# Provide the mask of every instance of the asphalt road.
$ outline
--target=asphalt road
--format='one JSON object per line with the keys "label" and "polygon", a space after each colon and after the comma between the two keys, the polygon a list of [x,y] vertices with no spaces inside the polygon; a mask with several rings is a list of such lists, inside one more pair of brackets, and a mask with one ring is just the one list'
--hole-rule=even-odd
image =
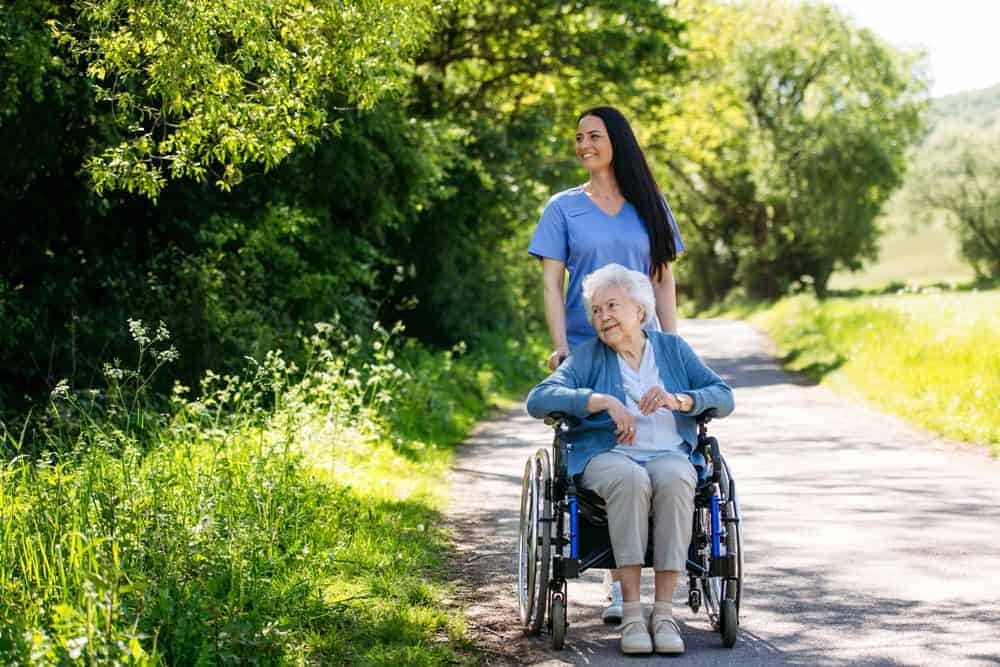
{"label": "asphalt road", "polygon": [[[625,658],[619,654],[615,629],[599,622],[603,599],[600,571],[569,583],[569,628],[564,650],[552,651],[547,636],[528,638],[519,631],[515,591],[515,557],[521,474],[525,460],[536,448],[551,446],[551,430],[518,409],[483,423],[460,451],[452,477],[452,502],[447,516],[455,536],[456,604],[464,609],[470,632],[489,664],[592,665],[634,665],[647,662],[699,665],[1000,665],[1000,464],[980,448],[938,440],[876,410],[878,406],[853,403],[783,371],[768,351],[768,340],[745,323],[723,320],[682,320],[681,334],[736,390],[736,413],[711,424],[737,482],[743,516],[746,576],[740,637],[734,649],[723,649],[703,610],[696,616],[685,606],[687,583],[679,585],[674,607],[688,647],[684,657]],[[645,586],[644,603],[651,606],[651,590]]]}

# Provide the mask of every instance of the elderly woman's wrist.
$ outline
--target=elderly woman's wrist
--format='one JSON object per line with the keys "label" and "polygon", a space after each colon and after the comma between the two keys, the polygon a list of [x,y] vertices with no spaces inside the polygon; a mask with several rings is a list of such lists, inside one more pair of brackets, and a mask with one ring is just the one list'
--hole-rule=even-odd
{"label": "elderly woman's wrist", "polygon": [[602,393],[594,392],[589,398],[587,407],[590,413],[602,412],[608,410],[610,406],[610,396]]}

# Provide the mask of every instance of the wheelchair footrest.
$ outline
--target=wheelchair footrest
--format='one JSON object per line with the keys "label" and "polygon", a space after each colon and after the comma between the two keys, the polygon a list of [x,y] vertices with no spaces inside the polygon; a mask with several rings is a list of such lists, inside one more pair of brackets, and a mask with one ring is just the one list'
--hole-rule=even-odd
{"label": "wheelchair footrest", "polygon": [[714,577],[737,577],[737,558],[736,554],[729,554],[713,560],[712,559],[709,570],[709,576]]}

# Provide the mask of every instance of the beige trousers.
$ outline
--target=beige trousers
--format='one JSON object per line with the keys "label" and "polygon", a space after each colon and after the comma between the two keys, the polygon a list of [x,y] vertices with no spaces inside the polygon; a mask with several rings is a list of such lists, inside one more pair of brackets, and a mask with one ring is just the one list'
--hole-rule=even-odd
{"label": "beige trousers", "polygon": [[694,493],[697,481],[697,472],[686,456],[668,453],[642,465],[619,453],[605,452],[589,460],[582,477],[583,486],[595,492],[605,500],[611,544],[618,567],[644,564],[651,514],[653,519],[654,571],[685,571],[692,530]]}

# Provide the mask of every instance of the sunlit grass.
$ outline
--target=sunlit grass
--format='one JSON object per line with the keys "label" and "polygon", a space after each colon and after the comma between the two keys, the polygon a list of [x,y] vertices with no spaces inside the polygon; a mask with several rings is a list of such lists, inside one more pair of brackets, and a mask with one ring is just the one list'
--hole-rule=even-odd
{"label": "sunlit grass", "polygon": [[1000,291],[985,292],[913,294],[822,301],[803,296],[786,299],[752,316],[752,320],[770,333],[790,368],[803,371],[835,389],[870,402],[873,407],[900,415],[943,436],[989,445],[995,454],[1000,453],[1000,316]]}

